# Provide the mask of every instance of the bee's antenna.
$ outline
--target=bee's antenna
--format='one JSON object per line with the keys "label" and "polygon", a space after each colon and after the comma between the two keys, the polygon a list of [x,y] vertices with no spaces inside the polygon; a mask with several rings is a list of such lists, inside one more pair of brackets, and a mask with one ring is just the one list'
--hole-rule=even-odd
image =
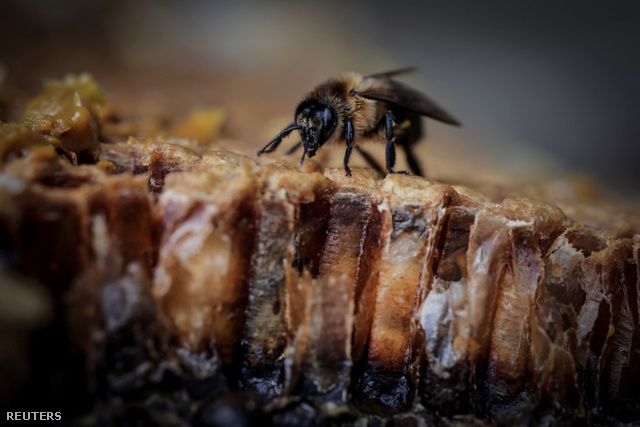
{"label": "bee's antenna", "polygon": [[[294,130],[300,129],[302,127],[293,122],[286,128],[270,141],[260,150],[258,151],[257,155],[259,156],[264,153],[269,153],[274,151],[278,146],[284,137]],[[274,146],[270,148],[271,144]]]}

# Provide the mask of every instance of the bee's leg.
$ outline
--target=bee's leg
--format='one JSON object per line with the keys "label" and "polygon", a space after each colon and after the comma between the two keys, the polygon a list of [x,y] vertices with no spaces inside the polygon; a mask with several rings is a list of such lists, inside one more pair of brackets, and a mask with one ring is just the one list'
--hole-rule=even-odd
{"label": "bee's leg", "polygon": [[372,128],[366,131],[365,130],[364,136],[365,138],[369,138],[381,132],[386,125],[386,119],[384,115],[379,119],[379,120],[377,124]]}
{"label": "bee's leg", "polygon": [[282,139],[288,135],[291,131],[301,128],[294,122],[293,122],[279,134],[269,142],[260,150],[258,151],[257,155],[259,156],[264,153],[270,153],[276,150],[279,145],[282,141]]}
{"label": "bee's leg", "polygon": [[292,154],[299,149],[302,145],[302,141],[300,141],[296,144],[286,152],[287,155],[291,155]]}
{"label": "bee's leg", "polygon": [[386,167],[389,174],[396,173],[408,174],[408,171],[399,171],[397,172],[393,170],[395,163],[396,155],[394,141],[394,119],[392,114],[389,110],[385,113],[386,127],[386,137],[387,141],[386,148]]}
{"label": "bee's leg", "polygon": [[345,136],[346,148],[343,165],[347,176],[351,176],[351,171],[348,165],[349,160],[354,143],[355,135],[352,120],[347,120],[345,128]]}
{"label": "bee's leg", "polygon": [[303,166],[304,160],[307,153],[307,146],[305,143],[304,148],[301,158],[300,165],[301,168]]}
{"label": "bee's leg", "polygon": [[368,153],[362,149],[359,145],[355,145],[356,150],[361,154],[373,169],[384,175],[384,170],[376,160]]}

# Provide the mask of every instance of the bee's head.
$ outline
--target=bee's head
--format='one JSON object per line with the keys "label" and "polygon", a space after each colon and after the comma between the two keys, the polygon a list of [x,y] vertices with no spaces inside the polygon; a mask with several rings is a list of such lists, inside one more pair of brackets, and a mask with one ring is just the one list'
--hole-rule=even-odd
{"label": "bee's head", "polygon": [[335,109],[316,100],[303,101],[298,107],[295,116],[296,124],[301,127],[299,130],[306,154],[309,158],[313,157],[318,149],[331,137],[337,126],[337,115]]}

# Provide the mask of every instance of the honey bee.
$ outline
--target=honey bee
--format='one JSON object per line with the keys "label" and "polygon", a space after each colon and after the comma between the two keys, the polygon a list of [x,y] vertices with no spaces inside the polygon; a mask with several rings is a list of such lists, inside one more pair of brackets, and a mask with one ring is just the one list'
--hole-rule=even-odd
{"label": "honey bee", "polygon": [[422,170],[412,151],[412,146],[418,142],[422,135],[422,125],[420,116],[427,116],[445,123],[460,126],[459,121],[425,96],[406,85],[391,79],[396,75],[410,71],[414,68],[409,68],[366,76],[354,73],[349,73],[322,83],[306,95],[295,111],[295,120],[260,150],[257,155],[275,151],[285,137],[294,130],[299,130],[301,140],[287,152],[291,154],[303,146],[301,167],[305,157],[312,158],[323,145],[345,141],[346,147],[343,164],[347,176],[352,175],[348,164],[353,148],[360,152],[370,165],[378,171],[383,172],[379,164],[357,144],[363,140],[381,139],[386,140],[386,172],[391,173],[408,173],[404,171],[394,171],[396,157],[395,144],[399,145],[405,151],[407,162],[413,174],[422,176]]}

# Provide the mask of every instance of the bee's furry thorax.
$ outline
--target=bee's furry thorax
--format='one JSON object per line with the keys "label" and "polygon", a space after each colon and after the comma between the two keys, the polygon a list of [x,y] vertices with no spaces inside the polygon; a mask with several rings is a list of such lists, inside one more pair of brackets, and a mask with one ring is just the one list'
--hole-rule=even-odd
{"label": "bee's furry thorax", "polygon": [[360,91],[370,87],[374,82],[356,73],[349,73],[326,81],[315,88],[304,97],[302,101],[316,100],[335,109],[339,118],[337,131],[327,143],[340,141],[344,128],[344,124],[348,119],[353,122],[356,135],[360,137],[370,133],[376,126],[384,113],[383,109],[379,108],[381,103],[377,101],[364,98],[356,94]]}

